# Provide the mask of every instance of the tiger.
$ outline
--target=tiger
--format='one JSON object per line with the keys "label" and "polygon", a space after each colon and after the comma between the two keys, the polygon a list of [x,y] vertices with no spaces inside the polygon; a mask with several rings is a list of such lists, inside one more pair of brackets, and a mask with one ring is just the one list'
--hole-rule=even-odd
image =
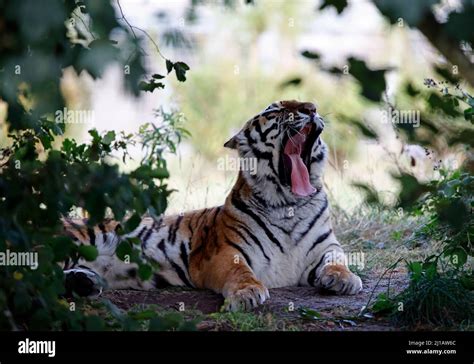
{"label": "tiger", "polygon": [[[290,286],[311,286],[338,294],[354,295],[362,290],[362,280],[349,269],[343,250],[333,231],[328,197],[324,190],[322,180],[324,165],[328,155],[328,148],[321,137],[325,124],[313,103],[291,100],[275,102],[245,123],[241,130],[229,139],[223,146],[236,151],[240,160],[254,160],[256,169],[239,168],[236,182],[221,206],[190,211],[174,215],[144,216],[137,228],[130,233],[121,235],[116,232],[121,225],[116,221],[107,221],[92,228],[83,223],[68,219],[63,222],[66,231],[77,243],[96,245],[99,255],[94,262],[79,261],[73,266],[65,267],[66,283],[69,290],[85,296],[99,295],[103,289],[154,289],[169,286],[182,286],[198,289],[209,289],[225,297],[223,309],[228,311],[251,310],[269,299],[269,289]],[[123,262],[114,253],[121,240],[138,237],[142,255],[149,261],[158,263],[159,268],[153,272],[153,279],[142,281],[138,277],[136,264]]]}

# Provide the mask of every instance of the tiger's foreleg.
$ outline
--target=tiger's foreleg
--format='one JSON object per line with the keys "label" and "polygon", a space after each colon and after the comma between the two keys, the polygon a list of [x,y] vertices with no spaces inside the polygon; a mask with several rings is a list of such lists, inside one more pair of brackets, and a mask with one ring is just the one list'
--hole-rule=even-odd
{"label": "tiger's foreleg", "polygon": [[262,303],[270,296],[268,290],[256,277],[246,259],[240,251],[230,245],[225,245],[220,247],[218,253],[206,258],[205,253],[200,252],[191,256],[190,267],[190,273],[193,280],[198,287],[211,289],[223,295],[225,299],[223,309],[231,311],[247,310],[253,308]]}
{"label": "tiger's foreleg", "polygon": [[337,244],[337,247],[331,250],[323,251],[318,260],[308,267],[302,277],[300,284],[313,286],[325,289],[341,295],[351,295],[359,293],[362,289],[362,282],[359,276],[350,271],[350,270],[345,263],[345,255],[341,248]]}

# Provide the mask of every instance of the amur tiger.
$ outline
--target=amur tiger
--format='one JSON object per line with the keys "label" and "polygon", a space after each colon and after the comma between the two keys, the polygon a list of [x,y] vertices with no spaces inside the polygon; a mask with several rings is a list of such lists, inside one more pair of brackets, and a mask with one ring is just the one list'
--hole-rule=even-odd
{"label": "amur tiger", "polygon": [[[193,211],[173,216],[163,216],[158,219],[144,217],[137,229],[128,235],[118,236],[115,231],[118,223],[113,220],[93,228],[65,219],[65,229],[78,243],[95,245],[100,253],[94,262],[79,261],[76,265],[66,267],[66,286],[82,295],[96,295],[102,291],[103,281],[109,289],[150,289],[167,285],[210,289],[224,296],[226,310],[252,309],[269,298],[268,288],[301,285],[320,287],[341,294],[357,294],[362,288],[362,280],[345,266],[344,253],[332,229],[327,196],[322,187],[323,166],[327,155],[327,147],[320,137],[325,125],[312,102],[283,101],[273,103],[246,123],[239,132],[223,145],[228,148],[235,149],[241,159],[256,158],[256,171],[240,170],[236,183],[222,206]],[[142,255],[160,265],[152,280],[141,282],[137,275],[137,267],[133,264],[127,264],[116,257],[115,250],[122,238],[137,237],[141,240]]]}

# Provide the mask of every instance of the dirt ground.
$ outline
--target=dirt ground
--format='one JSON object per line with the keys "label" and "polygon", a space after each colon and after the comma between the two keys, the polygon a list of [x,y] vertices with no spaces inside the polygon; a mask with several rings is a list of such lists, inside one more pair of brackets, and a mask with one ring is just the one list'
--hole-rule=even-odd
{"label": "dirt ground", "polygon": [[[301,330],[318,331],[333,330],[351,331],[355,330],[364,331],[375,331],[396,330],[387,319],[375,317],[371,314],[359,315],[360,311],[368,302],[372,294],[372,302],[380,292],[387,292],[388,278],[383,278],[376,288],[380,275],[373,273],[362,278],[364,285],[363,291],[359,294],[354,296],[339,296],[323,292],[311,287],[287,287],[270,290],[270,298],[261,306],[248,313],[229,314],[220,312],[220,308],[223,302],[223,297],[210,291],[175,288],[151,291],[142,291],[124,290],[107,292],[103,295],[109,299],[120,308],[126,310],[150,305],[159,311],[182,310],[187,317],[199,317],[200,321],[197,325],[198,330],[209,331],[262,330]],[[390,292],[396,292],[402,290],[407,283],[406,273],[395,270],[390,279]]]}

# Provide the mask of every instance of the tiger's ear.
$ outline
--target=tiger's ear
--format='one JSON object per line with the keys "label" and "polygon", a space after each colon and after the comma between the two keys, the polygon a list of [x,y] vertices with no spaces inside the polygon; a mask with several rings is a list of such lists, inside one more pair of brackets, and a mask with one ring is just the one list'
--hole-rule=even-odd
{"label": "tiger's ear", "polygon": [[237,149],[238,142],[237,141],[237,135],[235,135],[226,142],[223,146],[230,149]]}
{"label": "tiger's ear", "polygon": [[238,140],[239,134],[240,132],[234,135],[234,136],[224,143],[224,147],[231,149],[237,149],[237,147],[239,144],[239,138]]}
{"label": "tiger's ear", "polygon": [[248,125],[248,124],[249,123],[245,124],[243,128],[242,128],[225,143],[224,144],[223,146],[230,149],[238,149],[239,144],[244,138],[245,131]]}

